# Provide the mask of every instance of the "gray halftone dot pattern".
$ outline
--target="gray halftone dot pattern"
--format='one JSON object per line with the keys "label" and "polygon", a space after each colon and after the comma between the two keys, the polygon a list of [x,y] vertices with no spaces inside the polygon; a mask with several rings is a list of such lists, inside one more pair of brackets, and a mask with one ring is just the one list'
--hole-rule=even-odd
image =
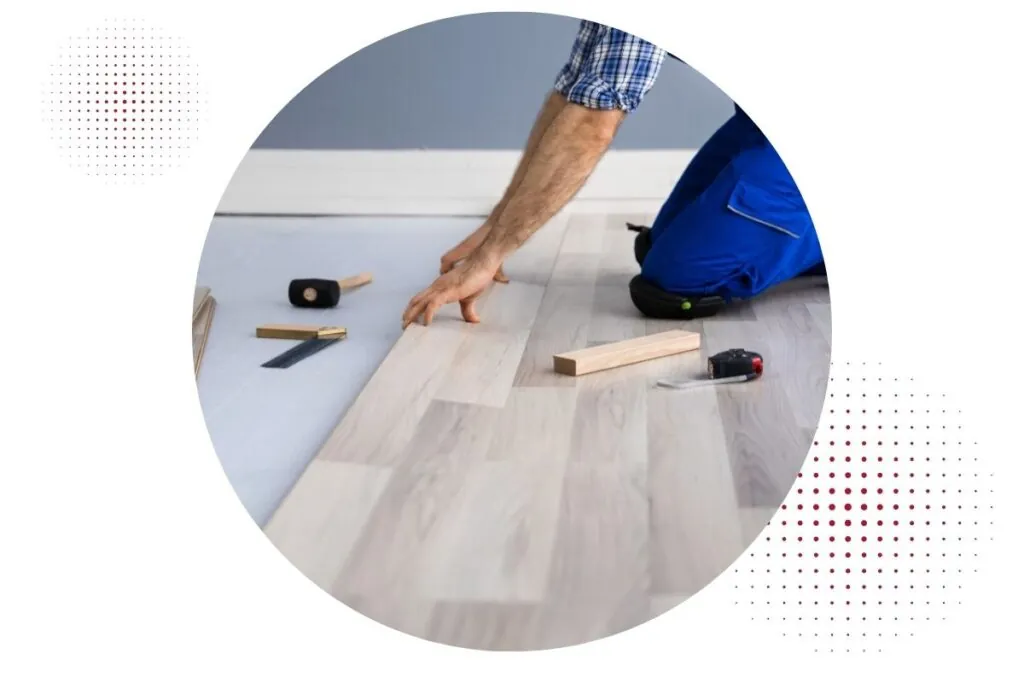
{"label": "gray halftone dot pattern", "polygon": [[786,500],[744,558],[735,565],[732,580],[738,606],[777,626],[781,634],[822,652],[880,652],[882,642],[910,638],[942,622],[968,595],[969,584],[984,579],[978,575],[978,559],[994,532],[994,477],[986,468],[976,440],[966,433],[959,410],[948,396],[925,388],[918,379],[888,377],[879,363],[833,363],[819,430],[806,462]]}
{"label": "gray halftone dot pattern", "polygon": [[132,181],[144,180],[178,166],[188,155],[200,132],[204,104],[197,68],[184,41],[140,20],[128,19],[110,19],[68,40],[51,66],[49,82],[44,90],[43,114],[51,129],[51,137],[68,163],[89,175]]}

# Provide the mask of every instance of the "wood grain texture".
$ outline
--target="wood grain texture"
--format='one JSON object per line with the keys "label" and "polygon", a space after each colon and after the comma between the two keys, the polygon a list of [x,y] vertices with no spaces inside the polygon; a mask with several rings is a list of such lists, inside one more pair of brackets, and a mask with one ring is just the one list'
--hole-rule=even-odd
{"label": "wood grain texture", "polygon": [[700,334],[676,329],[664,332],[561,353],[554,356],[554,369],[561,374],[580,376],[681,353],[691,352],[700,348]]}
{"label": "wood grain texture", "polygon": [[[264,530],[278,549],[317,584],[364,615],[407,633],[450,645],[493,650],[552,648],[582,643],[629,629],[671,609],[704,588],[744,552],[789,490],[809,448],[829,363],[829,343],[822,331],[822,289],[785,288],[730,315],[688,322],[646,320],[634,314],[622,294],[635,268],[622,216],[561,216],[505,264],[511,283],[493,286],[480,302],[481,324],[462,324],[455,307],[446,308],[431,327],[408,327]],[[701,335],[699,349],[577,377],[558,375],[551,367],[553,353],[631,338],[643,334],[685,331]],[[701,377],[708,354],[740,345],[763,353],[767,372],[758,382],[681,391],[656,387],[657,379]]]}
{"label": "wood grain texture", "polygon": [[216,300],[207,293],[202,302],[198,314],[194,317],[192,342],[193,346],[194,374],[198,377],[217,306]]}
{"label": "wood grain texture", "polygon": [[194,291],[193,314],[193,324],[195,324],[205,304],[211,293],[211,288],[204,286],[197,286]]}
{"label": "wood grain texture", "polygon": [[[755,322],[723,321],[704,321],[706,347],[712,349],[744,348],[761,353],[765,359],[765,369],[762,377],[755,382],[719,386],[715,388],[739,503],[743,507],[776,507],[781,504],[793,483],[810,447],[810,438],[794,417],[796,408],[786,386],[804,381],[802,377],[784,371],[785,363],[776,363],[776,352],[793,341],[787,338],[773,339],[766,328],[765,320]],[[819,411],[824,398],[818,395],[815,410]],[[817,362],[827,367],[827,358]],[[807,402],[816,400],[812,395]]]}

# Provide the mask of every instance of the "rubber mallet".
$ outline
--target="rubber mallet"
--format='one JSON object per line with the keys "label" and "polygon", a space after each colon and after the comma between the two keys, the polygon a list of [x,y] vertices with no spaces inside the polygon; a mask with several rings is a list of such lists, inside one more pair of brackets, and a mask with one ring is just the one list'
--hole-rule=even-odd
{"label": "rubber mallet", "polygon": [[340,280],[312,279],[295,279],[289,284],[288,297],[291,304],[301,308],[332,308],[338,304],[342,291],[355,288],[366,284],[372,281],[372,275],[368,273],[363,273]]}

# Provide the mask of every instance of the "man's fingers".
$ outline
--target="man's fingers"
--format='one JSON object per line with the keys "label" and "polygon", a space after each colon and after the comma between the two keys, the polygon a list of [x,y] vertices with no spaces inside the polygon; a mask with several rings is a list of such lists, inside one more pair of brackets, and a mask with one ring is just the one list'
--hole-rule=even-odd
{"label": "man's fingers", "polygon": [[409,304],[403,316],[403,329],[419,318],[425,304],[422,300],[422,295],[420,295]]}
{"label": "man's fingers", "polygon": [[433,320],[437,310],[441,307],[442,303],[439,299],[435,298],[426,305],[423,317],[424,326],[429,326]]}
{"label": "man's fingers", "polygon": [[480,319],[475,309],[476,297],[460,301],[460,306],[462,315],[465,321],[471,323],[479,323]]}
{"label": "man's fingers", "polygon": [[503,270],[503,266],[499,266],[499,267],[494,277],[494,280],[500,283],[508,283],[509,279],[506,275]]}

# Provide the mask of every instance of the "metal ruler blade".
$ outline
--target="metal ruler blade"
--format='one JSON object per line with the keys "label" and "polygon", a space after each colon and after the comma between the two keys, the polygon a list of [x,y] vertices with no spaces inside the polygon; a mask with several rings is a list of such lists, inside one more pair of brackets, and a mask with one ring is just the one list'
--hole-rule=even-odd
{"label": "metal ruler blade", "polygon": [[272,359],[264,363],[261,367],[268,368],[276,368],[280,369],[287,368],[337,342],[344,338],[339,336],[330,338],[315,338],[304,341]]}

